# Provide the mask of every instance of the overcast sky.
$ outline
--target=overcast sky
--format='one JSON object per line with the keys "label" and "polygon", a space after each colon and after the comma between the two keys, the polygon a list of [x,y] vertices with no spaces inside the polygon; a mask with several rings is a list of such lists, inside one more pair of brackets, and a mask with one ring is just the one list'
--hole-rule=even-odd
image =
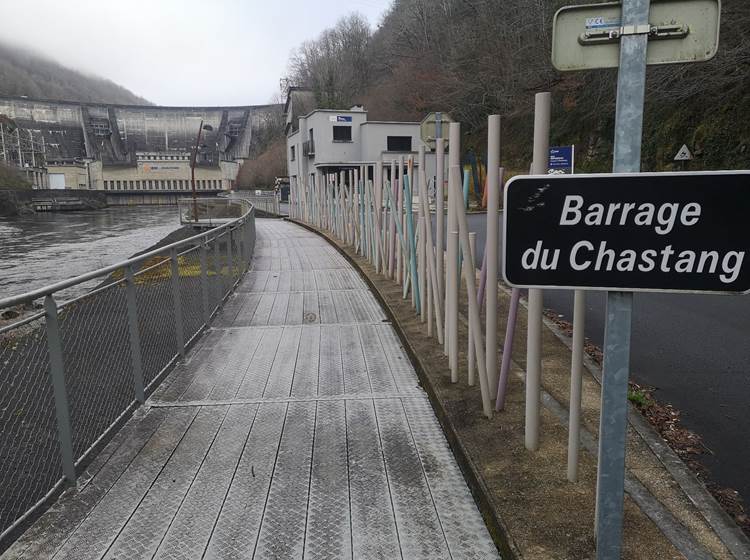
{"label": "overcast sky", "polygon": [[361,12],[375,29],[392,0],[0,0],[0,17],[3,22],[2,41],[32,48],[70,67],[107,78],[160,105],[239,105],[268,103],[279,88],[279,80],[285,71],[290,53],[304,40],[315,38],[322,30],[335,24],[338,19],[353,11]]}

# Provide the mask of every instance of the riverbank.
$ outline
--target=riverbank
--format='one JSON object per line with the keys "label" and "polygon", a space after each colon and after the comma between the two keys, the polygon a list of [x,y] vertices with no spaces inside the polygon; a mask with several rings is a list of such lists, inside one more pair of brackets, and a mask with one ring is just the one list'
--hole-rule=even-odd
{"label": "riverbank", "polygon": [[64,207],[68,205],[78,210],[89,210],[106,208],[108,204],[105,194],[99,192],[82,190],[63,190],[59,189],[51,190],[5,189],[0,189],[0,217],[19,216],[36,213],[34,200],[54,201]]}

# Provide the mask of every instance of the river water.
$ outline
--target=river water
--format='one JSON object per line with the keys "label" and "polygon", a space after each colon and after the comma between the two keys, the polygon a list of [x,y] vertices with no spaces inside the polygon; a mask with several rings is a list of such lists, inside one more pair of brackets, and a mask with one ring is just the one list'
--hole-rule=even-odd
{"label": "river water", "polygon": [[117,207],[88,211],[39,213],[24,217],[0,218],[0,299],[35,289],[106,266],[113,264],[149,247],[180,227],[178,211],[175,206],[142,206],[138,207]]}

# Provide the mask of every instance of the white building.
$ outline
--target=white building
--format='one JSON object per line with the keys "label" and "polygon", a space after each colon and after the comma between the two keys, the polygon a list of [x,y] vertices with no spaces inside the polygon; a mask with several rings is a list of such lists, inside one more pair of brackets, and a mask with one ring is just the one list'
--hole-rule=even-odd
{"label": "white building", "polygon": [[298,118],[298,123],[291,122],[287,129],[287,158],[288,172],[292,187],[301,182],[307,185],[320,185],[324,175],[366,166],[368,179],[373,179],[375,166],[382,161],[385,178],[389,177],[391,162],[403,158],[405,164],[410,156],[414,159],[415,174],[418,170],[417,164],[419,147],[425,145],[426,157],[425,164],[428,181],[432,184],[435,173],[435,154],[421,141],[419,122],[368,121],[365,109],[357,106],[347,110],[316,109]]}

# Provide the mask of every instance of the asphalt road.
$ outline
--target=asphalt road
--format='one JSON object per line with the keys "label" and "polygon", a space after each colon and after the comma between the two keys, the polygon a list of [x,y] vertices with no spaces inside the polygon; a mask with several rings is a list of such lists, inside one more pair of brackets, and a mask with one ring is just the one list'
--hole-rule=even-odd
{"label": "asphalt road", "polygon": [[[750,506],[750,374],[750,296],[681,295],[675,294],[639,293],[634,296],[634,305],[631,356],[631,378],[636,382],[657,388],[655,395],[661,402],[673,404],[680,411],[683,425],[701,435],[708,452],[699,459],[711,471],[714,482],[738,490]],[[603,344],[606,294],[602,292],[588,292],[585,335],[599,346]],[[554,310],[565,319],[572,321],[573,303],[572,291],[550,290],[544,292],[544,306]],[[478,266],[481,266],[486,235],[486,215],[468,215],[469,229],[477,232]]]}

